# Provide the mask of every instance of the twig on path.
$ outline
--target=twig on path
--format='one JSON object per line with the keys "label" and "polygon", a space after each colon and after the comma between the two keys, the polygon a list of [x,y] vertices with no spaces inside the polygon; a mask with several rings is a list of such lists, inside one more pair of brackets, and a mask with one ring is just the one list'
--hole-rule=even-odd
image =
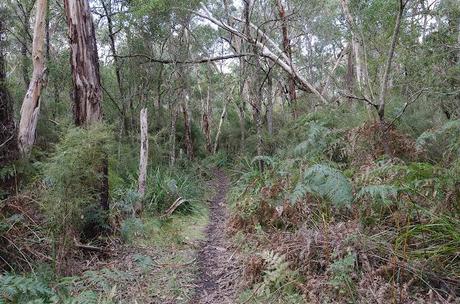
{"label": "twig on path", "polygon": [[79,243],[76,239],[74,239],[74,243],[77,248],[83,249],[91,251],[103,252],[106,251],[102,248],[90,245],[84,244]]}

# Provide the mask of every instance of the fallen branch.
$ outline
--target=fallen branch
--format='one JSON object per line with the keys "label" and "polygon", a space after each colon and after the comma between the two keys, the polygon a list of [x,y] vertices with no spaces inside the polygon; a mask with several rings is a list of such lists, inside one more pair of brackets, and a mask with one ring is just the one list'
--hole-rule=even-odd
{"label": "fallen branch", "polygon": [[75,238],[74,240],[74,244],[77,248],[91,251],[104,252],[104,249],[102,248],[90,245],[84,244],[79,243]]}
{"label": "fallen branch", "polygon": [[174,211],[181,205],[185,202],[189,201],[188,200],[181,197],[180,197],[168,208],[163,216],[163,217],[167,217],[171,216]]}

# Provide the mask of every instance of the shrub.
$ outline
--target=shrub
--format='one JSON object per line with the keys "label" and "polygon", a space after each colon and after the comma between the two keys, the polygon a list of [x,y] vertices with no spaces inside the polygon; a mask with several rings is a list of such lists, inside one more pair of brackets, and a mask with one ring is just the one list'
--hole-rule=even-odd
{"label": "shrub", "polygon": [[57,246],[65,244],[67,238],[71,235],[79,234],[84,237],[92,237],[95,231],[99,231],[106,228],[105,214],[99,209],[99,195],[101,182],[103,177],[101,171],[104,162],[111,153],[112,133],[108,127],[101,124],[87,129],[79,128],[72,128],[67,131],[56,146],[53,154],[47,161],[41,164],[43,172],[43,182],[45,189],[42,195],[42,205],[50,228],[56,240],[61,240]]}

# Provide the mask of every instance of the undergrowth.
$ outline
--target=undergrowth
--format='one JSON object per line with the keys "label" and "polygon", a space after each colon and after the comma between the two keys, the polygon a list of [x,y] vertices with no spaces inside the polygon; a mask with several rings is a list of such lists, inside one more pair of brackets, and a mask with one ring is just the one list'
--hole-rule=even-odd
{"label": "undergrowth", "polygon": [[[315,115],[306,115],[292,125],[291,130],[302,137],[289,145],[282,143],[275,154],[258,158],[266,164],[263,170],[248,158],[237,161],[232,170],[235,184],[230,193],[233,213],[229,226],[248,261],[245,265],[245,279],[248,287],[241,301],[247,303],[250,299],[264,303],[281,303],[278,298],[302,297],[298,302],[319,303],[368,303],[372,302],[423,303],[458,301],[460,294],[460,258],[459,182],[458,123],[454,121],[424,133],[417,139],[412,139],[392,126],[388,131],[392,154],[385,155],[377,129],[369,123],[352,128],[337,122],[333,115],[319,123],[314,119]],[[266,258],[277,261],[276,268]]]}

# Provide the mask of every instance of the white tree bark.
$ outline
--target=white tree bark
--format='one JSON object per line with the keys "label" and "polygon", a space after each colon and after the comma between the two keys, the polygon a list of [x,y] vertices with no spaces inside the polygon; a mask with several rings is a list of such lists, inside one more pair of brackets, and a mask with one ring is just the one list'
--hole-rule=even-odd
{"label": "white tree bark", "polygon": [[45,19],[46,19],[47,0],[37,0],[37,11],[34,29],[32,56],[33,66],[33,73],[28,90],[24,98],[21,110],[21,117],[19,126],[18,141],[18,145],[20,150],[23,155],[27,155],[30,151],[34,143],[37,123],[40,109],[40,101],[41,93],[44,81],[45,68],[44,55],[44,46],[46,27]]}
{"label": "white tree bark", "polygon": [[148,163],[148,127],[147,112],[147,108],[143,108],[140,112],[140,151],[139,172],[138,191],[142,198],[144,196],[146,188],[147,167]]}
{"label": "white tree bark", "polygon": [[224,106],[223,110],[221,114],[219,123],[215,139],[213,151],[213,154],[216,154],[217,150],[222,127],[224,119],[226,115],[227,109],[227,103],[228,105],[227,101]]}

